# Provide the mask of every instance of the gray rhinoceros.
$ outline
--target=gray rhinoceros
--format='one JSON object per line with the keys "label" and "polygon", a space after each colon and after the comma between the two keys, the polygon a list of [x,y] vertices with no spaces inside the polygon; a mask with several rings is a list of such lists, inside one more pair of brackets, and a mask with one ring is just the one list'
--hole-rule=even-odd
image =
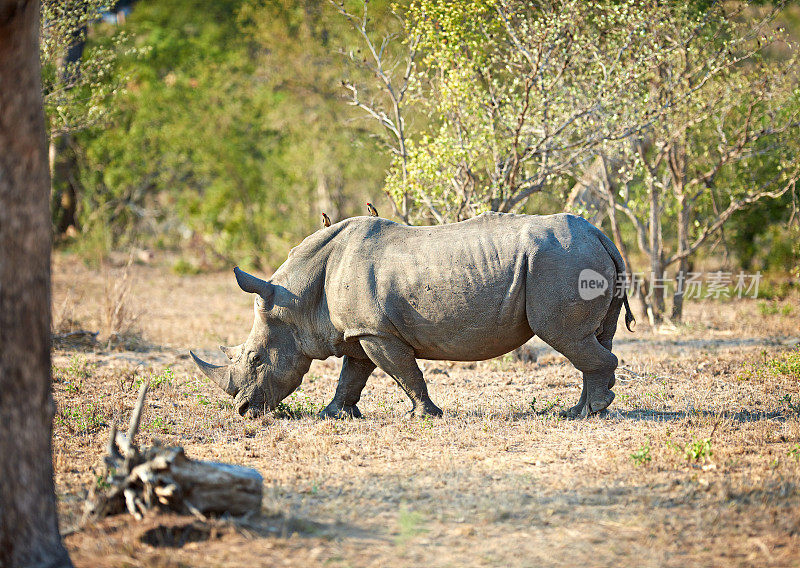
{"label": "gray rhinoceros", "polygon": [[234,268],[236,280],[243,291],[256,294],[253,329],[243,345],[221,348],[231,361],[227,366],[210,365],[191,353],[200,370],[234,398],[240,415],[256,416],[276,405],[298,388],[313,359],[344,357],[336,393],[321,415],[361,417],[357,404],[368,377],[377,366],[393,377],[411,400],[413,414],[439,416],[443,413],[431,400],[416,359],[471,361],[493,358],[509,352],[536,335],[567,357],[583,375],[583,389],[578,404],[566,413],[571,417],[584,417],[603,410],[612,402],[617,358],[611,350],[621,306],[626,306],[626,326],[633,322],[624,289],[624,261],[611,240],[583,218],[567,214],[540,216],[488,213],[463,222],[438,226],[405,226],[379,217],[354,217],[315,232],[291,251],[287,260],[268,281]]}

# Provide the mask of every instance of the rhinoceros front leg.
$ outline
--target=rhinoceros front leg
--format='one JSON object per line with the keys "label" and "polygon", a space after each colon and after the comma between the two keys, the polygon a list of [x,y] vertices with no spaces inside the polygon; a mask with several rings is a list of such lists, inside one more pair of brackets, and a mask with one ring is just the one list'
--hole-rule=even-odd
{"label": "rhinoceros front leg", "polygon": [[388,374],[393,377],[409,398],[412,404],[411,415],[416,416],[429,416],[440,417],[444,413],[431,400],[422,373],[417,364],[413,348],[397,338],[392,338],[367,336],[360,339],[361,345],[367,355],[374,363]]}
{"label": "rhinoceros front leg", "polygon": [[360,411],[356,405],[370,375],[376,366],[370,359],[354,359],[348,356],[344,356],[342,369],[334,398],[320,413],[321,417],[338,418],[344,418],[349,417],[358,418],[362,416]]}

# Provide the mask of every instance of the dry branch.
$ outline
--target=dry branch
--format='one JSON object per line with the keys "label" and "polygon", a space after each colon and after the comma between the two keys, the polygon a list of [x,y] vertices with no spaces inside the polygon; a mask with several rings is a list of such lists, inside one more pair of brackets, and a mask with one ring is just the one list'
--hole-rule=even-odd
{"label": "dry branch", "polygon": [[110,515],[118,514],[126,510],[138,520],[149,510],[161,508],[194,515],[221,514],[227,513],[236,516],[259,511],[261,506],[263,477],[254,469],[229,464],[192,460],[186,456],[182,448],[177,446],[162,446],[156,442],[149,448],[140,451],[135,442],[149,385],[149,380],[142,385],[131,417],[127,435],[118,432],[115,423],[111,426],[105,459],[106,471],[103,480],[91,490],[85,506],[84,520],[98,520]]}

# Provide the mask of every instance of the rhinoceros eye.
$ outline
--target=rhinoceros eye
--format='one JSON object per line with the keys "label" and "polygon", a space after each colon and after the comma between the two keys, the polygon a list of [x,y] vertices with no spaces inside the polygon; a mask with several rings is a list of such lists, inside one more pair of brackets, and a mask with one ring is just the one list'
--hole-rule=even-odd
{"label": "rhinoceros eye", "polygon": [[261,361],[261,357],[259,353],[255,352],[254,352],[250,354],[249,359],[251,363],[252,364],[256,365],[260,363]]}

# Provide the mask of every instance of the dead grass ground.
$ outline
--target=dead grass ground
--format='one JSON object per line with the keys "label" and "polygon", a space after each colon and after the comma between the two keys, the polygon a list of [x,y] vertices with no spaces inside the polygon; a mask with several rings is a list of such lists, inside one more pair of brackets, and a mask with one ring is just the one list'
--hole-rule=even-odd
{"label": "dead grass ground", "polygon": [[[315,362],[301,389],[288,401],[300,418],[251,421],[240,418],[226,397],[202,379],[186,357],[189,346],[212,360],[222,360],[215,345],[241,343],[251,324],[251,299],[238,291],[230,274],[178,277],[159,267],[135,266],[131,296],[139,312],[140,340],[126,343],[137,350],[61,346],[55,351],[57,412],[54,448],[57,489],[64,529],[78,524],[84,492],[95,479],[109,421],[127,416],[143,376],[153,375],[153,388],[143,420],[143,443],[155,437],[184,447],[190,457],[228,461],[256,468],[265,476],[263,514],[243,521],[220,520],[206,523],[168,514],[137,523],[123,516],[77,530],[65,539],[77,566],[437,566],[622,565],[655,566],[721,565],[800,566],[800,405],[798,366],[769,363],[796,356],[800,314],[797,296],[780,301],[788,310],[762,310],[756,301],[690,303],[687,325],[655,334],[641,325],[635,334],[619,331],[616,351],[623,361],[610,417],[573,422],[557,419],[556,411],[579,397],[579,375],[564,359],[540,344],[532,346],[537,362],[523,363],[508,357],[476,364],[423,362],[433,399],[446,411],[443,420],[407,421],[404,394],[380,371],[369,382],[362,401],[363,421],[320,421],[309,415],[332,397],[340,362]],[[54,272],[55,319],[69,319],[87,329],[101,329],[104,276],[67,257],[58,257]]]}

